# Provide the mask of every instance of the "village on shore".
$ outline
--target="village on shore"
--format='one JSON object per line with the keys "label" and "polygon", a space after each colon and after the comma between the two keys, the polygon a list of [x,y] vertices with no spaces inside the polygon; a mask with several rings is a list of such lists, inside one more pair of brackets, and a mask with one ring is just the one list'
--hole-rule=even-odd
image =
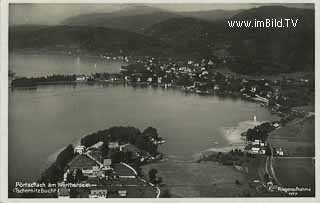
{"label": "village on shore", "polygon": [[[314,77],[271,79],[253,77],[249,78],[219,73],[218,67],[236,59],[231,57],[223,57],[212,59],[190,60],[178,60],[158,58],[146,56],[139,57],[113,56],[99,55],[102,60],[124,60],[130,64],[122,67],[120,73],[94,73],[90,75],[54,75],[36,78],[14,77],[11,84],[12,88],[19,87],[33,87],[38,85],[55,84],[123,84],[141,87],[148,86],[155,86],[165,88],[178,88],[186,92],[204,95],[214,95],[240,98],[258,103],[280,117],[278,121],[265,122],[241,134],[247,142],[244,150],[235,149],[227,153],[216,153],[202,156],[199,161],[217,161],[227,165],[232,165],[237,169],[248,173],[249,164],[244,166],[248,159],[265,163],[252,167],[259,171],[262,165],[266,170],[256,172],[251,183],[258,193],[267,193],[290,196],[288,192],[284,190],[274,173],[272,164],[274,156],[290,156],[288,152],[281,147],[273,146],[268,137],[272,131],[285,127],[287,123],[297,119],[306,119],[315,115],[312,111],[295,108],[299,106],[305,106],[314,103]],[[91,187],[85,189],[61,187],[56,196],[61,197],[160,197],[160,187],[162,179],[156,176],[156,169],[150,172],[148,180],[143,179],[139,168],[143,164],[162,159],[162,154],[157,152],[157,146],[165,142],[157,134],[153,128],[150,133],[140,133],[147,147],[139,147],[134,140],[122,139],[132,135],[125,133],[119,133],[119,137],[110,139],[114,135],[106,133],[101,137],[108,137],[108,141],[98,136],[89,142],[85,141],[80,145],[67,150],[72,155],[62,164],[63,172],[57,173],[63,176],[56,178],[63,183],[71,183],[82,182],[89,183]],[[45,174],[42,180],[52,179],[50,169]]]}
{"label": "village on shore", "polygon": [[280,79],[266,79],[269,77],[257,76],[246,77],[244,76],[225,74],[221,73],[219,67],[229,66],[227,64],[237,61],[237,57],[225,56],[216,56],[212,58],[205,58],[196,60],[165,58],[161,57],[157,58],[150,56],[107,56],[100,53],[99,58],[102,60],[122,60],[129,64],[121,67],[120,73],[93,73],[89,75],[79,74],[81,75],[61,75],[57,74],[46,76],[29,78],[16,76],[13,71],[9,71],[9,76],[11,79],[11,87],[33,87],[39,85],[53,84],[84,83],[90,84],[97,83],[128,84],[134,86],[159,86],[164,88],[177,87],[187,92],[192,92],[200,94],[228,96],[240,97],[246,99],[258,102],[263,106],[269,107],[274,113],[283,114],[289,113],[292,107],[308,105],[310,103],[314,102],[314,85],[315,83],[313,75],[306,75],[299,77],[286,77],[284,76]]}

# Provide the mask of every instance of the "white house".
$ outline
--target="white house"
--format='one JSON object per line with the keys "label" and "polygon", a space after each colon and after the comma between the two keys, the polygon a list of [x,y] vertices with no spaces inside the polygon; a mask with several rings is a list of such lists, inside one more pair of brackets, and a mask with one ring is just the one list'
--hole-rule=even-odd
{"label": "white house", "polygon": [[117,142],[109,142],[109,146],[108,144],[109,149],[115,149],[119,148],[119,143]]}
{"label": "white house", "polygon": [[213,65],[215,63],[213,61],[209,60],[208,65]]}
{"label": "white house", "polygon": [[118,190],[118,193],[120,197],[126,197],[127,195],[127,191],[125,190]]}
{"label": "white house", "polygon": [[109,158],[103,160],[103,165],[106,166],[111,166],[112,162],[113,161]]}
{"label": "white house", "polygon": [[218,85],[214,85],[214,90],[219,90],[220,89]]}
{"label": "white house", "polygon": [[273,124],[273,127],[278,128],[280,127],[280,124],[276,122],[276,123]]}
{"label": "white house", "polygon": [[82,75],[78,76],[76,76],[76,81],[80,81],[78,82],[82,81],[86,81],[87,80],[86,76]]}
{"label": "white house", "polygon": [[108,193],[108,190],[106,189],[93,189],[90,191],[89,198],[106,198]]}
{"label": "white house", "polygon": [[253,140],[255,141],[251,144],[256,145],[261,145],[259,144],[263,141],[259,140]]}
{"label": "white house", "polygon": [[284,156],[284,153],[282,149],[280,147],[277,151],[276,149],[276,154],[280,156]]}
{"label": "white house", "polygon": [[256,147],[252,147],[250,150],[251,153],[254,154],[259,154],[260,148]]}
{"label": "white house", "polygon": [[75,153],[82,154],[85,152],[86,147],[82,145],[80,145],[76,147],[75,146],[74,151]]}
{"label": "white house", "polygon": [[130,76],[126,76],[124,77],[125,81],[130,81]]}
{"label": "white house", "polygon": [[249,90],[253,93],[256,92],[256,87],[251,87],[251,90]]}
{"label": "white house", "polygon": [[252,154],[265,154],[266,152],[266,150],[262,148],[258,147],[252,147],[248,152]]}
{"label": "white house", "polygon": [[70,170],[68,168],[67,170],[64,174],[63,179],[65,183],[67,180],[68,175],[70,172]]}

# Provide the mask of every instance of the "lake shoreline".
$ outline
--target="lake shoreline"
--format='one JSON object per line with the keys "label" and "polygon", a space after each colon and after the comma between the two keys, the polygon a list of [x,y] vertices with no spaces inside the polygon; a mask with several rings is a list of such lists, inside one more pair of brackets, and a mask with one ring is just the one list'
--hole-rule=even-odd
{"label": "lake shoreline", "polygon": [[[184,112],[185,107],[184,107],[186,104],[186,107],[191,108],[195,110],[199,110],[199,112],[202,112],[203,108],[207,106],[208,106],[210,110],[213,105],[214,107],[215,100],[221,100],[219,96],[226,98],[232,98],[232,95],[215,93],[213,94],[209,94],[206,92],[187,91],[182,87],[184,86],[177,86],[173,85],[169,87],[165,88],[164,86],[160,85],[156,85],[143,82],[139,83],[128,83],[121,81],[111,82],[113,81],[96,81],[92,82],[85,82],[67,83],[65,86],[69,89],[68,85],[70,84],[70,88],[74,85],[78,85],[78,83],[80,87],[83,83],[83,86],[88,85],[88,86],[93,85],[93,86],[97,85],[98,86],[106,84],[109,85],[110,83],[110,87],[125,86],[127,85],[131,87],[148,87],[147,89],[151,89],[153,87],[160,89],[171,89],[178,90],[177,92],[182,92],[180,93],[175,93],[174,98],[173,96],[174,101],[181,97],[185,98],[185,94],[186,95],[195,95],[197,96],[186,97],[187,98],[191,98],[191,100],[187,99],[189,100],[184,101],[184,99],[181,99],[182,103],[178,102],[176,108],[182,105],[182,108],[177,112]],[[239,103],[248,103],[246,102],[239,101],[242,100],[247,101],[246,99],[239,96],[239,95],[233,97],[235,99],[226,99],[232,103],[232,104],[228,104],[230,102],[227,102],[227,104],[230,109],[230,105],[234,106],[234,102]],[[52,162],[63,148],[57,150],[52,154],[48,157],[48,163]],[[56,82],[51,82],[44,85],[43,86],[47,85],[48,86],[52,85],[55,90],[59,92],[58,88],[54,88],[55,85],[64,86],[65,82],[61,82],[55,83]],[[154,106],[150,109],[154,109],[158,107],[160,106],[158,105],[164,105],[164,107],[168,107],[170,109],[172,108],[166,105],[168,101],[163,102],[159,99],[160,103],[154,103]],[[76,106],[72,107],[71,111],[67,113],[72,113],[72,115],[79,109],[83,108],[80,104],[80,106]],[[139,101],[138,99],[139,102],[141,98],[145,98],[142,96],[145,95],[145,91],[139,91],[137,95],[137,92],[134,93],[135,97],[133,99],[138,95],[139,95]],[[92,91],[86,91],[86,93],[80,98],[84,97],[86,97],[82,99],[85,99],[86,103],[88,102],[87,99],[91,100],[90,99],[91,93],[87,95],[87,93]],[[54,101],[59,103],[61,94],[54,93],[54,97],[55,97]],[[254,115],[249,112],[255,112],[258,110],[251,111],[250,109],[249,111],[245,111],[247,115],[246,114],[247,118],[248,118]],[[207,96],[209,101],[213,101],[213,103],[211,102],[206,102],[201,105],[204,97],[205,99]],[[168,112],[169,118],[168,116],[164,116],[164,118],[168,119],[176,119],[169,113]],[[105,90],[98,90],[99,94],[97,95],[104,95],[106,94]],[[41,101],[37,98],[35,98],[37,102],[40,102],[39,106],[41,107],[45,107],[47,105],[41,105]],[[251,106],[255,106],[252,108],[258,109],[262,108],[261,107],[257,105],[248,105]],[[247,108],[246,107],[248,104],[244,105],[240,105],[239,110],[243,108]],[[265,115],[268,117],[266,118],[270,117],[270,113],[262,113],[263,117]],[[119,118],[115,120],[114,121],[115,124],[118,123],[122,124],[122,121],[119,122]],[[75,97],[69,97],[67,98],[63,98],[72,101],[73,101]],[[70,124],[70,126],[77,127],[75,126],[82,125],[80,126],[84,125],[80,123],[81,124],[73,125],[75,124]],[[169,129],[170,135],[173,134],[174,136],[176,130],[170,130],[174,132],[172,133]],[[205,131],[212,131],[208,134],[212,134],[215,128],[211,129]],[[219,143],[223,143],[224,145],[224,141],[218,139],[214,141],[219,141]],[[125,96],[125,98],[129,98],[133,96],[134,95],[128,94],[130,95]],[[90,112],[95,112],[96,108],[92,108],[94,109],[90,109]],[[229,145],[224,147],[225,150],[230,149]],[[215,136],[221,137],[216,133],[220,133],[218,132],[214,132]],[[100,129],[98,124],[98,127],[95,125],[94,129]],[[148,98],[147,96],[145,99],[149,99],[150,94],[147,94]],[[200,129],[204,129],[207,127],[200,126]],[[50,98],[50,95],[46,94],[46,98]],[[209,132],[202,132],[205,136]],[[164,126],[159,125],[162,127],[158,129],[164,129]],[[158,97],[154,97],[152,96],[152,98],[155,98],[156,102]],[[73,132],[73,130],[69,128],[69,132]],[[99,113],[99,117],[101,117],[103,113],[102,111],[102,114]],[[160,95],[156,93],[159,96],[163,97],[162,93]],[[161,121],[165,123],[162,124],[166,124],[165,120]],[[168,143],[171,144],[172,142],[168,140]],[[137,113],[141,112],[143,111],[138,110]],[[140,125],[141,127],[141,123],[138,123],[138,127]],[[239,119],[238,115],[235,119]],[[78,94],[74,95],[71,96],[78,96]],[[39,90],[41,87],[41,85],[39,85]],[[118,98],[118,99],[122,98],[123,100],[122,96]],[[201,114],[202,119],[204,115]],[[130,116],[128,120],[132,119]],[[114,124],[109,125],[113,127]],[[141,89],[145,89],[147,88],[138,88]],[[15,90],[15,87],[11,88]],[[111,94],[114,94],[112,90]],[[201,95],[201,97],[198,97],[198,95]],[[214,98],[211,100],[208,98]],[[91,113],[87,115],[91,116]],[[240,121],[244,119],[242,117]],[[185,138],[183,139],[187,140],[189,139]],[[202,108],[199,108],[199,104],[200,106]],[[188,119],[188,114],[186,116]],[[157,124],[155,126],[158,128]],[[78,140],[82,138],[77,138]],[[65,143],[70,143],[69,141]],[[195,150],[196,151],[200,152],[201,151]],[[76,100],[79,101],[79,98]],[[99,102],[98,106],[101,103]],[[250,103],[254,103],[252,102],[247,102]],[[145,109],[145,106],[142,108]],[[169,111],[172,113],[172,110]],[[176,126],[179,127],[179,124]],[[96,88],[94,89],[98,89],[100,88]],[[153,91],[151,92],[155,92],[157,91]],[[172,91],[172,92],[176,92],[176,91]],[[199,100],[199,98],[201,98],[203,98]],[[63,100],[64,104],[65,100]],[[243,111],[242,109],[240,113]],[[128,122],[130,121],[126,121],[124,122]],[[224,124],[220,124],[220,126],[222,125]],[[225,136],[223,136],[224,140]],[[212,128],[212,125],[210,125],[211,127]],[[220,149],[221,151],[221,148],[217,148]],[[41,97],[41,95],[38,96]],[[116,101],[119,102],[119,100]],[[265,112],[267,112],[266,109]],[[258,117],[260,117],[259,114]],[[162,119],[162,117],[159,118]],[[18,87],[17,90],[19,89]],[[169,94],[172,95],[171,93]],[[57,113],[53,114],[54,115]],[[132,124],[135,125],[137,124]],[[206,139],[208,138],[203,138]]]}

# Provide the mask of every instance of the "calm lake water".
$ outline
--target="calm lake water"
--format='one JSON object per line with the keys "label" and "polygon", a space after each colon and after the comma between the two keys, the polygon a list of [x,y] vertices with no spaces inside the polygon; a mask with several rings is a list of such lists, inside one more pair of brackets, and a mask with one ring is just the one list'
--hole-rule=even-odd
{"label": "calm lake water", "polygon": [[123,61],[117,60],[103,60],[99,58],[95,57],[80,57],[64,55],[43,55],[45,54],[38,55],[30,54],[14,53],[10,53],[9,58],[9,68],[17,74],[17,76],[35,77],[36,76],[45,76],[55,74],[89,74],[97,72],[119,72],[121,65],[126,65],[127,63]]}
{"label": "calm lake water", "polygon": [[[176,89],[146,88],[136,88],[119,85],[96,85],[92,86],[84,85],[58,85],[54,86],[45,86],[32,90],[9,90],[9,181],[36,180],[51,155],[68,144],[77,142],[84,135],[113,126],[135,126],[142,130],[150,126],[157,128],[158,132],[167,142],[159,149],[168,156],[180,160],[190,160],[200,152],[208,149],[228,146],[232,140],[239,138],[239,131],[234,138],[234,129],[251,120],[255,114],[260,121],[274,120],[278,118],[270,114],[268,110],[256,104],[237,99],[221,98],[214,96],[202,96],[194,94],[187,94]],[[53,59],[48,56],[31,58],[35,66],[39,66],[38,62],[44,65],[54,66],[53,60],[57,58],[53,55]],[[25,70],[30,76],[38,73]],[[12,67],[17,71],[23,67]],[[70,59],[70,67],[74,64]],[[17,64],[11,60],[10,64]]]}

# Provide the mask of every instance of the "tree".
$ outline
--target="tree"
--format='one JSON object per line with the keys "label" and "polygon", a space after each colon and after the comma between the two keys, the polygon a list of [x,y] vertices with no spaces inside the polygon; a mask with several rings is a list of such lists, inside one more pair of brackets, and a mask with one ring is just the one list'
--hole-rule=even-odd
{"label": "tree", "polygon": [[11,78],[15,76],[15,72],[14,72],[11,70],[9,70],[8,73],[8,77],[12,77]]}
{"label": "tree", "polygon": [[270,179],[268,174],[266,172],[264,175],[264,180],[265,182],[269,182]]}
{"label": "tree", "polygon": [[156,174],[159,172],[155,169],[150,169],[148,175],[149,173],[149,180],[151,183],[155,183],[156,179]]}
{"label": "tree", "polygon": [[125,157],[125,155],[123,151],[117,151],[119,152],[115,152],[111,155],[112,163],[119,163],[124,161]]}
{"label": "tree", "polygon": [[77,169],[75,178],[75,182],[82,182],[80,181],[84,180],[85,177],[84,176],[82,172],[82,170],[78,169]]}
{"label": "tree", "polygon": [[108,155],[109,151],[108,142],[106,141],[104,141],[102,146],[101,149],[101,153],[103,158],[106,158]]}
{"label": "tree", "polygon": [[67,175],[67,179],[66,182],[69,183],[73,183],[74,181],[72,173],[68,173]]}
{"label": "tree", "polygon": [[128,151],[124,153],[124,158],[126,162],[131,162],[132,161],[133,153],[132,151]]}
{"label": "tree", "polygon": [[156,184],[160,184],[164,181],[162,181],[162,177],[158,177],[156,181]]}
{"label": "tree", "polygon": [[161,194],[161,196],[159,197],[164,198],[168,198],[172,197],[172,195],[169,190],[170,189],[165,189]]}
{"label": "tree", "polygon": [[56,162],[58,168],[62,170],[66,165],[74,156],[74,149],[73,145],[69,144],[57,157]]}
{"label": "tree", "polygon": [[143,134],[148,136],[149,137],[156,139],[158,139],[158,134],[156,129],[152,127],[150,127],[146,128],[143,132]]}

